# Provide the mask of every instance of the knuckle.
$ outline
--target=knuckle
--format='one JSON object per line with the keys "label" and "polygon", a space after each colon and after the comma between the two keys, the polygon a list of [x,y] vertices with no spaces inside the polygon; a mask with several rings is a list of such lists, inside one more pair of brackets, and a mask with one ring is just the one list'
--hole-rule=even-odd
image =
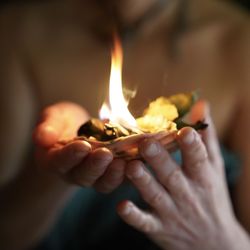
{"label": "knuckle", "polygon": [[138,171],[139,172],[137,167],[135,166],[134,168],[130,167],[133,165],[129,165],[126,171],[126,174],[131,177],[133,177],[137,176]]}
{"label": "knuckle", "polygon": [[169,161],[170,163],[172,159],[171,157],[167,151],[163,151],[161,155],[160,154],[156,160],[158,161],[156,162],[162,164],[160,165],[165,165],[169,163]]}
{"label": "knuckle", "polygon": [[153,206],[156,207],[161,206],[159,205],[163,204],[164,198],[163,192],[160,192],[156,193],[150,197],[148,199],[148,203]]}
{"label": "knuckle", "polygon": [[143,187],[148,186],[153,184],[153,179],[151,175],[149,173],[145,172],[144,174],[140,179],[140,185]]}
{"label": "knuckle", "polygon": [[148,234],[152,233],[153,229],[152,225],[146,220],[142,220],[142,221],[139,228],[142,230],[140,231],[142,231],[147,234]]}
{"label": "knuckle", "polygon": [[204,165],[208,160],[208,155],[206,151],[201,151],[197,152],[194,152],[192,156],[192,158],[191,156],[189,160],[189,164],[190,166],[192,171],[194,171],[198,170],[204,166]]}
{"label": "knuckle", "polygon": [[187,206],[192,207],[195,212],[196,208],[195,210],[196,205],[197,201],[196,203],[196,198],[192,195],[189,194],[185,192],[185,193],[182,194],[182,200],[186,202],[185,203]]}
{"label": "knuckle", "polygon": [[197,200],[193,198],[189,199],[187,202],[187,206],[198,216],[202,215],[201,214],[201,210],[199,204]]}
{"label": "knuckle", "polygon": [[202,142],[200,138],[196,140],[194,140],[194,142],[190,145],[189,150],[189,151],[191,154],[195,153],[198,154],[196,153],[201,153],[205,151],[206,151],[205,146]]}
{"label": "knuckle", "polygon": [[166,179],[165,183],[167,183],[165,184],[171,187],[176,187],[181,180],[182,176],[182,174],[180,170],[181,169],[175,168],[177,169],[174,169]]}
{"label": "knuckle", "polygon": [[197,171],[203,167],[205,161],[204,158],[202,158],[198,159],[200,158],[196,159],[193,161],[192,161],[190,165],[191,165],[191,170],[192,172],[196,172]]}

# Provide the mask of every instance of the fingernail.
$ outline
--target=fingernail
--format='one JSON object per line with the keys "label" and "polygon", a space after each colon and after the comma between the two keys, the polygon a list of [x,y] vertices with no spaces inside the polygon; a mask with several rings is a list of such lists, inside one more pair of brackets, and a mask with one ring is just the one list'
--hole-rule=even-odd
{"label": "fingernail", "polygon": [[132,206],[129,204],[127,204],[123,211],[124,216],[125,215],[128,215],[131,211]]}
{"label": "fingernail", "polygon": [[159,154],[160,150],[158,145],[156,145],[158,144],[154,142],[150,142],[145,148],[143,153],[144,153],[145,156],[152,157],[157,156],[155,155]]}
{"label": "fingernail", "polygon": [[141,167],[139,168],[131,174],[130,174],[127,176],[131,179],[135,179],[140,178],[143,176],[144,172],[142,168]]}
{"label": "fingernail", "polygon": [[183,143],[188,144],[192,144],[194,141],[196,137],[196,135],[194,131],[195,130],[190,130],[190,132],[189,130],[187,134],[186,132],[183,136],[182,134],[181,140]]}

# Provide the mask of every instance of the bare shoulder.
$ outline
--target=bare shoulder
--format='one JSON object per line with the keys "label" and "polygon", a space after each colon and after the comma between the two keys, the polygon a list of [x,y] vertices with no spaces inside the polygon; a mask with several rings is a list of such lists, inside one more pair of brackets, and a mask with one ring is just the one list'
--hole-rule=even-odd
{"label": "bare shoulder", "polygon": [[0,186],[4,184],[16,175],[18,171],[21,167],[30,143],[30,139],[31,131],[34,119],[35,109],[35,100],[30,86],[29,85],[29,80],[24,72],[22,64],[15,59],[7,48],[1,48],[0,69],[0,80],[1,84],[0,101],[0,118],[1,116],[0,130]]}

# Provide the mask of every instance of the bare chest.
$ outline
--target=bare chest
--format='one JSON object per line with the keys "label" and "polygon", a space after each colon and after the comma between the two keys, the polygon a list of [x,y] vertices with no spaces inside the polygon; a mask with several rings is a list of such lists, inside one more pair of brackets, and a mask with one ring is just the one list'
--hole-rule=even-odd
{"label": "bare chest", "polygon": [[[129,107],[134,116],[140,115],[149,102],[160,96],[166,96],[180,92],[199,91],[201,98],[207,99],[211,105],[212,113],[219,135],[222,138],[230,121],[231,114],[234,112],[234,107],[236,99],[231,84],[226,85],[227,77],[220,69],[224,67],[218,63],[217,58],[210,54],[200,56],[201,51],[190,48],[188,53],[185,49],[180,57],[176,60],[168,56],[167,52],[162,43],[150,45],[144,42],[136,46],[126,47],[124,51],[123,85],[130,89],[135,89],[137,93],[136,97],[130,101]],[[37,64],[38,94],[42,107],[52,103],[64,100],[76,102],[82,105],[89,111],[92,116],[97,116],[102,103],[108,95],[109,80],[111,61],[110,52],[109,48],[99,46],[93,43],[85,43],[81,45],[72,47],[59,47],[52,49],[46,49],[46,53],[40,54],[37,58]]]}

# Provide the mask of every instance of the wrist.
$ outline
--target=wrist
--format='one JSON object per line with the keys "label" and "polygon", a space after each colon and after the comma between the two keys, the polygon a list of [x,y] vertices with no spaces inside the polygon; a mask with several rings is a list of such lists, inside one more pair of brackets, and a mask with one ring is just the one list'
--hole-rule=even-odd
{"label": "wrist", "polygon": [[242,226],[236,219],[231,226],[227,226],[227,227],[225,230],[225,236],[223,240],[221,241],[225,243],[221,245],[224,247],[219,249],[237,250],[239,249],[244,250],[249,250],[250,248],[250,239],[248,234],[244,228]]}
{"label": "wrist", "polygon": [[235,243],[235,249],[249,250],[250,248],[250,238],[248,233],[247,232],[239,222],[237,220],[236,225],[236,234],[234,235],[234,239],[238,239]]}

